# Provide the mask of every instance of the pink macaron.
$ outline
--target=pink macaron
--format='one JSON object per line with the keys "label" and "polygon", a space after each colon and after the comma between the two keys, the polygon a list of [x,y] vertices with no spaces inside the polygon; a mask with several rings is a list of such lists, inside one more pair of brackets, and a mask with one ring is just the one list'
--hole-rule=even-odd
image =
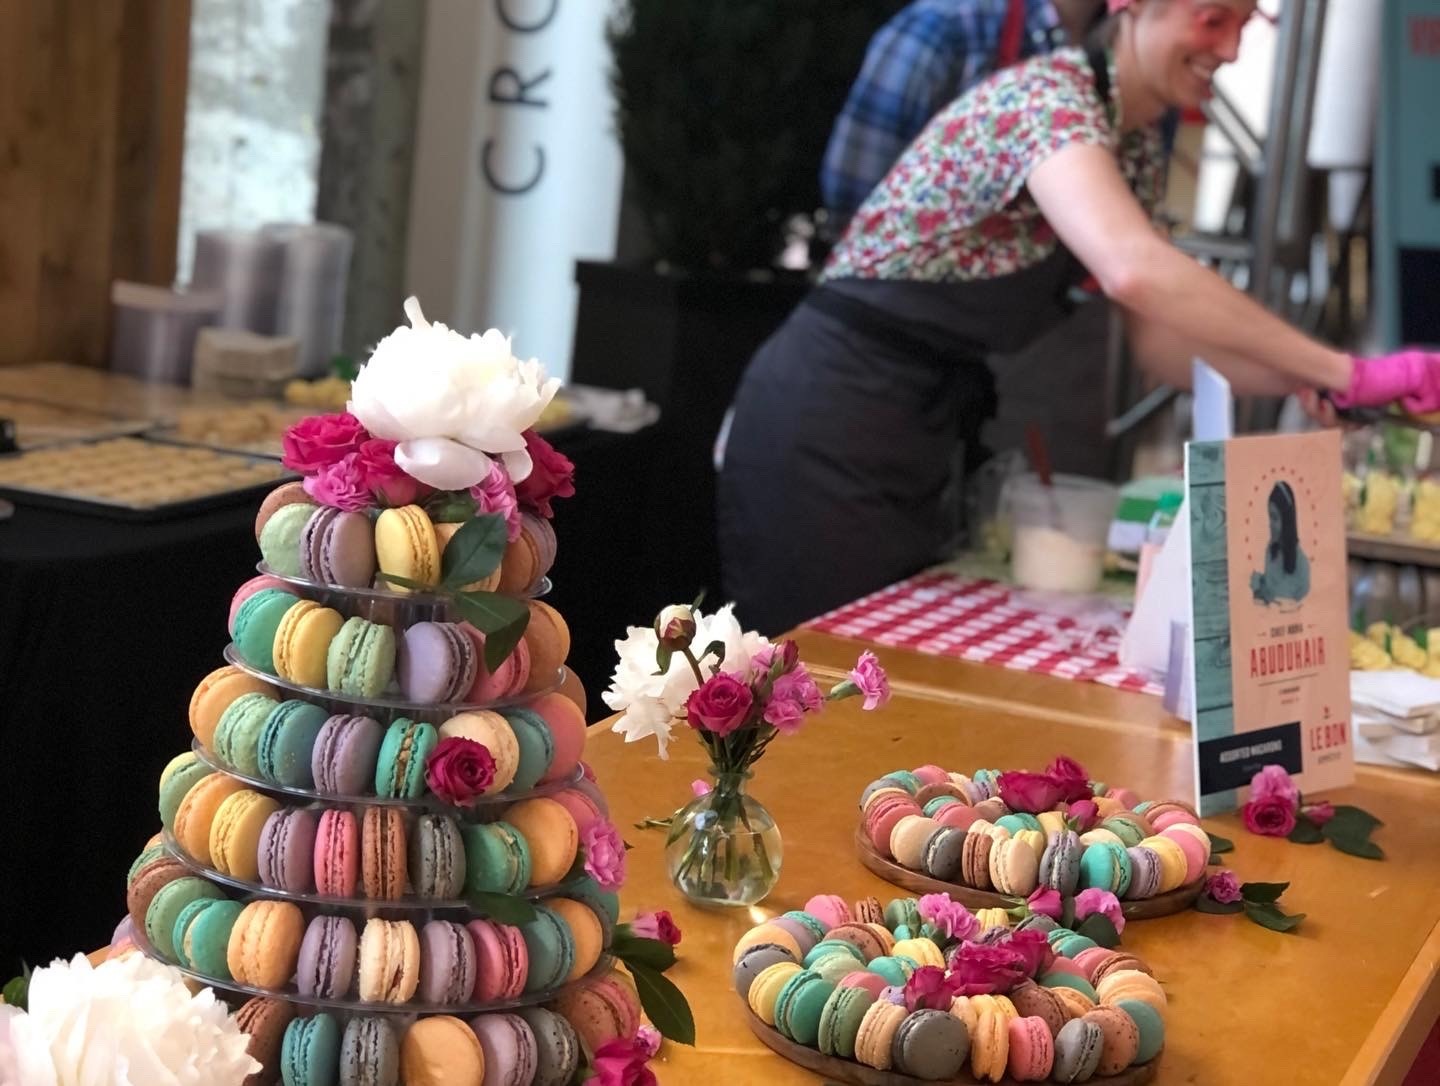
{"label": "pink macaron", "polygon": [[1128,809],[1132,810],[1140,802],[1140,798],[1132,790],[1122,787],[1114,787],[1107,790],[1105,794],[1108,798],[1114,799]]}
{"label": "pink macaron", "polygon": [[1187,832],[1172,826],[1162,830],[1159,835],[1175,842],[1183,850],[1186,861],[1185,885],[1193,883],[1204,874],[1209,858],[1209,850],[1201,844],[1197,837]]}
{"label": "pink macaron", "polygon": [[1101,946],[1086,948],[1074,957],[1074,964],[1087,981],[1093,981],[1094,974],[1097,968],[1113,955],[1113,951]]}
{"label": "pink macaron", "polygon": [[293,586],[279,578],[269,575],[259,575],[248,580],[237,590],[230,605],[227,628],[233,637],[236,618],[240,608],[247,599],[261,591],[273,588],[293,592]]}
{"label": "pink macaron", "polygon": [[811,897],[804,905],[804,911],[817,918],[829,928],[834,928],[847,923],[852,919],[849,907],[844,898],[833,894],[822,894]]}
{"label": "pink macaron", "polygon": [[605,820],[606,814],[590,795],[576,787],[562,790],[547,797],[562,805],[571,815],[582,837],[589,826]]}
{"label": "pink macaron", "polygon": [[914,776],[919,779],[921,783],[926,785],[946,783],[950,783],[950,777],[948,771],[932,764],[919,767],[912,771]]}
{"label": "pink macaron", "polygon": [[572,700],[560,693],[549,693],[536,699],[527,706],[542,717],[549,728],[554,744],[554,752],[548,771],[540,780],[541,784],[569,780],[574,774],[584,750],[586,738],[586,726],[583,714]]}
{"label": "pink macaron", "polygon": [[520,929],[487,920],[473,920],[466,925],[475,946],[477,964],[473,994],[476,1002],[487,1003],[518,998],[525,986],[528,976],[528,950]]}
{"label": "pink macaron", "polygon": [[874,998],[879,999],[888,983],[881,975],[865,970],[858,970],[845,975],[840,981],[837,987],[842,988],[858,988],[869,992]]}
{"label": "pink macaron", "polygon": [[953,804],[946,804],[938,810],[934,817],[935,821],[942,826],[962,830],[968,830],[971,825],[981,817],[974,807],[958,802]]}
{"label": "pink macaron", "polygon": [[322,895],[336,897],[354,897],[359,873],[359,827],[355,814],[348,810],[335,808],[326,810],[320,817],[316,830],[314,849],[314,872],[316,891]]}
{"label": "pink macaron", "polygon": [[461,628],[475,641],[478,663],[475,680],[465,701],[474,704],[484,704],[498,702],[515,696],[523,689],[530,676],[530,657],[528,647],[523,639],[517,643],[515,650],[500,663],[493,673],[488,670],[484,663],[485,634],[467,623],[461,623]]}
{"label": "pink macaron", "polygon": [[1076,961],[1064,956],[1056,956],[1047,971],[1051,973],[1061,973],[1087,980],[1089,979],[1085,972]]}
{"label": "pink macaron", "polygon": [[893,858],[890,846],[891,833],[903,818],[924,813],[909,795],[887,794],[874,800],[865,817],[866,831],[877,851],[887,859]]}
{"label": "pink macaron", "polygon": [[1161,833],[1169,827],[1179,824],[1191,824],[1198,825],[1197,818],[1185,810],[1166,810],[1157,816],[1150,817],[1151,824],[1157,833]]}

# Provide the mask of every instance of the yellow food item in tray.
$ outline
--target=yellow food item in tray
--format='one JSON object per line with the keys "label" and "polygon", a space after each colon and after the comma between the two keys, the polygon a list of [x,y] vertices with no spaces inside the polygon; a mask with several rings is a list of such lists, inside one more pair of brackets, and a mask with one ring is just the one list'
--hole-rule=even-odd
{"label": "yellow food item in tray", "polygon": [[1411,534],[1413,538],[1427,542],[1440,542],[1440,483],[1430,479],[1423,479],[1416,486],[1414,492],[1411,526]]}
{"label": "yellow food item in tray", "polygon": [[1385,650],[1371,640],[1352,631],[1350,645],[1350,665],[1352,670],[1389,670],[1392,666],[1392,662]]}
{"label": "yellow food item in tray", "polygon": [[1400,480],[1394,475],[1381,471],[1373,471],[1366,476],[1356,527],[1363,532],[1376,535],[1389,535],[1393,530],[1401,492]]}
{"label": "yellow food item in tray", "polygon": [[1400,666],[1414,670],[1421,670],[1429,663],[1429,656],[1414,639],[1396,629],[1391,635],[1390,648],[1390,657]]}
{"label": "yellow food item in tray", "polygon": [[331,411],[343,411],[348,403],[351,389],[350,382],[338,377],[330,376],[311,381],[298,379],[290,381],[284,388],[284,398],[288,403],[299,406],[325,409]]}

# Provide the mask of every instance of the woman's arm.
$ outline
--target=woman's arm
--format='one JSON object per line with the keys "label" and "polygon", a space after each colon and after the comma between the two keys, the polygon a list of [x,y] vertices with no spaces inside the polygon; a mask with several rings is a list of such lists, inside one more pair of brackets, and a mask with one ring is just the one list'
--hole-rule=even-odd
{"label": "woman's arm", "polygon": [[1181,335],[1168,325],[1144,318],[1132,311],[1125,311],[1126,333],[1132,352],[1143,370],[1166,383],[1179,388],[1190,388],[1194,358],[1198,356],[1224,375],[1237,395],[1284,396],[1303,390],[1303,382],[1205,342],[1199,342]]}
{"label": "woman's arm", "polygon": [[[1218,276],[1156,235],[1147,217],[1126,184],[1110,151],[1094,145],[1072,144],[1054,153],[1031,171],[1027,184],[1037,205],[1058,236],[1098,280],[1105,294],[1136,316],[1143,325],[1156,324],[1168,329],[1179,342],[1194,343],[1194,352],[1214,358],[1223,372],[1228,362],[1247,361],[1276,376],[1291,379],[1280,391],[1292,391],[1298,382],[1342,392],[1351,385],[1352,361],[1347,354],[1323,345],[1288,325]],[[1254,374],[1239,374],[1248,391]]]}

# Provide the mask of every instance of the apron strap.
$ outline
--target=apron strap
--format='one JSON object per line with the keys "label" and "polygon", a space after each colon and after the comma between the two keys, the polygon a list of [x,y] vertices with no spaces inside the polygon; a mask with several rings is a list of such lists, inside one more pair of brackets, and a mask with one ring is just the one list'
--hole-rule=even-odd
{"label": "apron strap", "polygon": [[1015,64],[1020,58],[1025,18],[1025,0],[1009,0],[1005,18],[1001,30],[996,60],[996,70],[1007,68]]}
{"label": "apron strap", "polygon": [[1102,104],[1108,112],[1112,104],[1112,92],[1107,54],[1104,44],[1100,41],[1098,33],[1093,32],[1086,37],[1084,49],[1087,61],[1092,71],[1095,87]]}

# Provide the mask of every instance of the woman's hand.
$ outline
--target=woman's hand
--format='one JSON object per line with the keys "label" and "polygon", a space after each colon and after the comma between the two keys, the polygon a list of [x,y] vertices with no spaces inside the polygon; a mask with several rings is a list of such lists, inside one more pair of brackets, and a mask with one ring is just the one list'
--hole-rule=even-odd
{"label": "woman's hand", "polygon": [[1305,389],[1297,393],[1297,399],[1305,414],[1313,421],[1323,427],[1334,428],[1342,424],[1334,403],[1329,399],[1313,389]]}
{"label": "woman's hand", "polygon": [[1410,414],[1423,415],[1440,410],[1440,353],[1417,350],[1407,350],[1373,358],[1355,358],[1349,388],[1332,396],[1337,407],[1381,407],[1397,402]]}

